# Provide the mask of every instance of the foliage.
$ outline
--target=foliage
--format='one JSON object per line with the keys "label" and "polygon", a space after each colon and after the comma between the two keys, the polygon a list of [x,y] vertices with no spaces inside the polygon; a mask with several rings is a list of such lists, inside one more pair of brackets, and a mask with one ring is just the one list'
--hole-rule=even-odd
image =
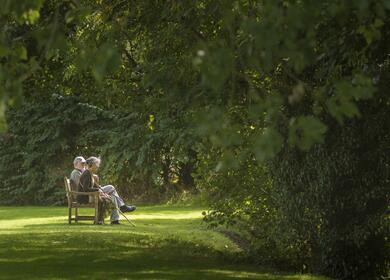
{"label": "foliage", "polygon": [[[389,226],[383,223],[383,215],[389,202],[388,128],[389,90],[389,0],[342,1],[287,0],[273,1],[169,1],[48,1],[20,1],[19,6],[8,0],[0,14],[0,91],[4,105],[10,109],[6,115],[9,132],[3,135],[1,158],[7,160],[0,166],[0,176],[5,183],[1,201],[24,203],[55,203],[61,201],[59,178],[72,156],[80,154],[101,154],[104,160],[103,174],[105,179],[117,185],[124,194],[133,197],[146,197],[152,200],[171,197],[178,191],[202,192],[210,195],[214,212],[208,218],[222,222],[240,220],[240,225],[248,231],[250,241],[257,250],[255,258],[320,272],[342,279],[373,279],[384,276],[388,254],[385,244]],[[52,99],[53,92],[61,97]],[[24,106],[16,107],[24,99]]]}
{"label": "foliage", "polygon": [[[60,204],[64,203],[63,176],[68,176],[72,168],[72,160],[77,155],[100,155],[103,161],[102,172],[103,183],[115,184],[124,196],[135,199],[139,201],[146,198],[149,202],[169,199],[175,194],[174,189],[189,190],[193,188],[192,176],[187,182],[185,177],[191,170],[191,159],[187,155],[186,145],[191,145],[191,139],[186,139],[187,132],[183,132],[179,139],[163,139],[156,124],[155,131],[151,131],[143,119],[136,114],[115,114],[81,102],[77,98],[54,95],[44,103],[36,102],[26,104],[16,110],[9,111],[8,115],[10,120],[8,132],[1,143],[2,147],[1,154],[4,164],[0,166],[0,177],[3,183],[1,187],[2,193],[0,197],[2,203],[11,204]],[[165,157],[163,152],[169,153],[171,158]],[[127,176],[132,169],[132,177]],[[172,130],[174,124],[169,124]]]}
{"label": "foliage", "polygon": [[[337,278],[348,279],[373,279],[378,275],[387,273],[386,261],[389,253],[386,247],[389,226],[384,217],[384,211],[387,206],[387,189],[386,185],[388,160],[385,156],[376,154],[383,143],[380,139],[375,138],[365,139],[360,138],[354,133],[370,129],[365,125],[373,125],[368,122],[364,124],[355,122],[350,122],[349,129],[337,130],[341,128],[333,128],[337,137],[331,136],[326,140],[327,145],[321,145],[306,154],[300,154],[296,151],[284,151],[272,166],[275,189],[279,194],[276,200],[280,202],[279,206],[284,216],[283,223],[296,231],[296,235],[285,235],[287,245],[296,242],[302,244],[299,250],[303,256],[302,261],[305,265]],[[363,156],[364,162],[358,159]]]}
{"label": "foliage", "polygon": [[[33,103],[27,104],[17,110],[11,110],[8,114],[10,120],[8,137],[2,141],[1,153],[4,164],[1,165],[0,176],[3,183],[1,187],[2,192],[1,199],[5,204],[33,204],[37,203],[44,204],[55,204],[62,203],[64,198],[64,190],[57,187],[63,182],[64,170],[68,170],[72,162],[73,153],[80,154],[88,151],[88,135],[83,134],[85,127],[98,119],[101,126],[108,117],[103,112],[89,105],[78,103],[76,98],[64,98],[55,95],[44,103]],[[82,133],[85,140],[80,143],[76,142]]]}

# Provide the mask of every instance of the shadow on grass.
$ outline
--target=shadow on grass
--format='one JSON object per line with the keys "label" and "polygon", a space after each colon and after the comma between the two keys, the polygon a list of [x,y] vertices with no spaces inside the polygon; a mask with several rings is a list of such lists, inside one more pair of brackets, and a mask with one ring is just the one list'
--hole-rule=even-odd
{"label": "shadow on grass", "polygon": [[[212,249],[204,246],[173,239],[157,239],[146,236],[109,233],[105,235],[67,234],[56,233],[46,234],[19,234],[15,236],[2,236],[0,242],[0,279],[48,279],[52,278],[93,279],[116,279],[120,278],[135,279],[236,279],[240,278],[251,279],[284,279],[284,276],[265,273],[259,273],[246,266],[235,264],[233,260],[225,259]],[[300,279],[290,277],[285,279]]]}

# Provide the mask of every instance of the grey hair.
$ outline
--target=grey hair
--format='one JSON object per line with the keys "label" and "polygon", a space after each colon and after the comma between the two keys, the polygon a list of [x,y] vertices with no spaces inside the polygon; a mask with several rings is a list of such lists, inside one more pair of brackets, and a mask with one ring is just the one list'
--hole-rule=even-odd
{"label": "grey hair", "polygon": [[92,156],[90,157],[86,160],[87,165],[90,167],[94,165],[98,165],[97,166],[100,164],[101,160],[101,159],[97,157]]}
{"label": "grey hair", "polygon": [[76,165],[81,162],[86,162],[84,158],[85,157],[79,156],[75,157],[75,158],[73,162],[74,165]]}

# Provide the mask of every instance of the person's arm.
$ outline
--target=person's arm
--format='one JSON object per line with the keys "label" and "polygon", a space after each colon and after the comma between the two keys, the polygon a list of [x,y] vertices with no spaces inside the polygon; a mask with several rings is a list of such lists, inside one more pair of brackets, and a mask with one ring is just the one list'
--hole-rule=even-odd
{"label": "person's arm", "polygon": [[99,178],[97,174],[93,174],[92,176],[93,176],[94,183],[94,187],[100,188],[100,182]]}

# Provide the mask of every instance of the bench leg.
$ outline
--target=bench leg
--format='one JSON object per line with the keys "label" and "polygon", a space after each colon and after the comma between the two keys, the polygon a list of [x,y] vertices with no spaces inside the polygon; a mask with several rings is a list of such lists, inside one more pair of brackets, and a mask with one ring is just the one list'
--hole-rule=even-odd
{"label": "bench leg", "polygon": [[98,198],[95,198],[95,224],[98,224],[99,220],[98,221],[99,215],[99,211],[98,202],[99,204]]}
{"label": "bench leg", "polygon": [[71,207],[68,207],[68,223],[71,224],[72,209]]}
{"label": "bench leg", "polygon": [[76,206],[75,211],[75,223],[78,223],[78,209]]}

